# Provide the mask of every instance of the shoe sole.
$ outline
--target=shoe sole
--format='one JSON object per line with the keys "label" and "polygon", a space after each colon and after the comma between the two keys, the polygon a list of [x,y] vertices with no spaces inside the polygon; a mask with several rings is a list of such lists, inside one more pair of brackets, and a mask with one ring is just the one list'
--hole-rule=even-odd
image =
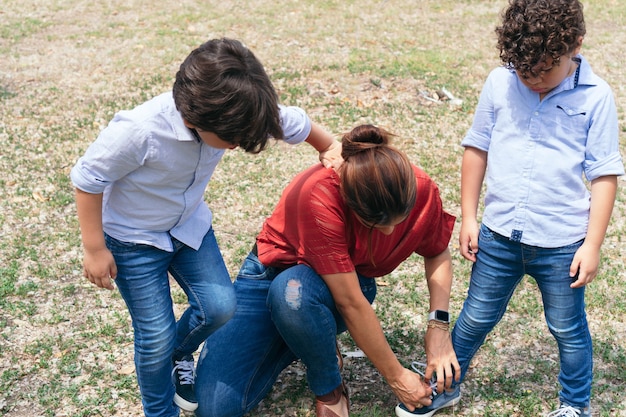
{"label": "shoe sole", "polygon": [[188,401],[181,397],[177,394],[175,394],[174,399],[174,403],[181,409],[185,411],[195,411],[198,407],[198,403],[193,403]]}
{"label": "shoe sole", "polygon": [[460,402],[461,398],[460,392],[458,396],[442,406],[428,413],[424,414],[415,414],[408,411],[400,407],[400,405],[396,406],[395,413],[397,417],[413,417],[417,416],[424,417],[431,417],[437,412],[445,408],[456,406]]}

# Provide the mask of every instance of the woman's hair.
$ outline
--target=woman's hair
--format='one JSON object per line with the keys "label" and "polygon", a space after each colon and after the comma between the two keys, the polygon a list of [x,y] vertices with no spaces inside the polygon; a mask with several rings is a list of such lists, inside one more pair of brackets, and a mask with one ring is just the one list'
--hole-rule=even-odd
{"label": "woman's hair", "polygon": [[342,137],[342,156],[344,161],[340,169],[341,187],[341,193],[348,207],[365,223],[372,226],[379,225],[384,226],[407,216],[413,208],[416,200],[417,189],[415,173],[409,160],[403,153],[390,146],[390,134],[384,130],[371,125],[360,125]]}
{"label": "woman's hair", "polygon": [[192,51],[180,66],[173,88],[173,95],[177,109],[185,120],[196,127],[216,134],[220,139],[238,146],[247,152],[258,153],[265,148],[270,137],[283,139],[277,94],[261,63],[257,59],[252,52],[237,40],[222,38],[208,41]]}
{"label": "woman's hair", "polygon": [[519,74],[539,75],[532,71],[538,64],[552,57],[554,65],[559,65],[559,58],[570,53],[580,45],[580,39],[586,32],[583,11],[583,5],[577,0],[509,0],[509,6],[502,15],[502,25],[496,28],[501,61],[505,66],[515,69]]}

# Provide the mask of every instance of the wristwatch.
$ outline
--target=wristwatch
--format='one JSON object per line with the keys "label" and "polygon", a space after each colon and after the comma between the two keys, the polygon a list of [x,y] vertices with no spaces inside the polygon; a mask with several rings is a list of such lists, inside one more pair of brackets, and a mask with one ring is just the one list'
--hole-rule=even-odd
{"label": "wristwatch", "polygon": [[451,323],[450,322],[450,320],[449,313],[446,311],[440,310],[436,310],[429,313],[428,320],[433,320],[447,324]]}

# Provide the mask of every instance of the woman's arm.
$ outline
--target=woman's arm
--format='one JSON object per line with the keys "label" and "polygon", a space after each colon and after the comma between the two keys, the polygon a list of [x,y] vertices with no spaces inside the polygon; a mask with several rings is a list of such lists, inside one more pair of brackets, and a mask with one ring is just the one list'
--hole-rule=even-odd
{"label": "woman's arm", "polygon": [[[460,381],[460,367],[453,348],[449,330],[438,327],[428,327],[425,336],[425,347],[427,358],[427,367],[425,375],[426,380],[430,380],[435,372],[437,376],[437,392],[443,392],[444,388],[450,388],[453,374],[456,381]],[[448,311],[453,275],[450,251],[447,249],[435,257],[424,258],[426,276],[430,297],[430,311],[440,310]]]}
{"label": "woman's arm", "polygon": [[331,292],[336,305],[346,324],[352,338],[387,381],[399,400],[411,410],[418,404],[430,405],[430,398],[431,390],[423,381],[419,375],[403,367],[400,363],[391,349],[385,337],[377,316],[368,301],[363,295],[355,272],[335,274],[321,275]]}

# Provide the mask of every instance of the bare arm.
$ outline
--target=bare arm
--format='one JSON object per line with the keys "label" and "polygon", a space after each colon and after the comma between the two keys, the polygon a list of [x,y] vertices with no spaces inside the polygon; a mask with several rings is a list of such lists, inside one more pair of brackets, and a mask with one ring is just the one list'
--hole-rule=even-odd
{"label": "bare arm", "polygon": [[570,275],[573,279],[578,274],[577,278],[571,285],[572,288],[578,288],[586,285],[593,281],[597,275],[600,259],[600,249],[606,233],[615,201],[617,186],[617,176],[605,176],[596,179],[591,182],[591,199],[590,214],[587,234],[583,244],[577,251],[570,267]]}
{"label": "bare arm", "polygon": [[112,255],[105,245],[102,221],[102,194],[89,194],[76,188],[76,198],[78,219],[80,226],[84,252],[83,266],[84,270],[84,276],[95,285],[101,288],[113,289],[111,278],[115,278],[117,274],[116,266]]}
{"label": "bare arm", "polygon": [[419,375],[403,367],[391,349],[385,337],[381,326],[371,306],[361,291],[356,272],[338,274],[322,275],[323,279],[328,286],[338,309],[342,316],[353,339],[387,381],[399,400],[412,410],[418,404],[427,405],[431,404],[430,396],[431,390],[423,381]]}
{"label": "bare arm", "polygon": [[480,195],[487,164],[487,153],[476,148],[466,147],[463,156],[461,174],[461,203],[462,219],[461,228],[459,236],[460,252],[463,257],[473,262],[476,262],[476,254],[479,250],[478,239],[478,229],[477,213]]}
{"label": "bare arm", "polygon": [[337,169],[343,161],[341,154],[341,143],[335,140],[330,133],[325,130],[320,126],[312,122],[311,131],[306,140],[306,142],[313,146],[319,153],[320,161],[328,168],[333,168]]}
{"label": "bare arm", "polygon": [[[449,330],[433,327],[428,327],[425,337],[425,347],[427,358],[427,366],[425,377],[429,381],[435,371],[437,376],[437,392],[443,392],[444,388],[451,388],[453,371],[455,376],[455,380],[459,382],[461,370],[453,348]],[[448,311],[453,276],[451,256],[449,250],[447,249],[436,257],[424,258],[426,276],[430,297],[430,311],[439,310]]]}

